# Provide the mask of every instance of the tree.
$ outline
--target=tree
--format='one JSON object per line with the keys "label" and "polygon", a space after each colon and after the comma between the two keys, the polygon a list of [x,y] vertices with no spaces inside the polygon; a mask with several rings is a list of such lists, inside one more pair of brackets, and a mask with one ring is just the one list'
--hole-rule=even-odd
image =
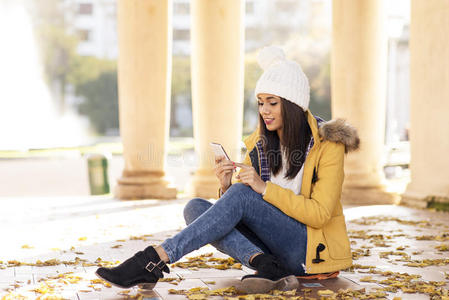
{"label": "tree", "polygon": [[70,33],[65,19],[63,1],[55,0],[32,0],[29,4],[33,13],[32,17],[35,29],[36,39],[39,45],[46,79],[48,84],[51,88],[54,98],[58,99],[60,114],[64,113],[66,106],[65,99],[68,74],[73,67],[77,55],[76,50],[78,43],[78,37]]}
{"label": "tree", "polygon": [[100,73],[96,79],[86,81],[76,87],[77,94],[84,97],[85,100],[79,104],[78,109],[79,113],[87,116],[97,133],[102,134],[106,134],[109,129],[119,129],[118,105],[117,70],[111,70]]}
{"label": "tree", "polygon": [[[245,62],[244,87],[244,107],[243,130],[243,134],[247,134],[253,131],[257,125],[259,112],[256,103],[254,92],[256,83],[263,71],[258,64],[255,57],[255,53],[246,55]],[[254,115],[256,120],[256,124],[254,124]]]}
{"label": "tree", "polygon": [[76,49],[78,42],[77,38],[69,35],[61,28],[51,25],[42,25],[38,30],[41,41],[41,46],[45,73],[48,84],[52,87],[53,94],[58,100],[60,113],[63,114],[66,108],[65,98],[68,75],[73,68],[77,56]]}
{"label": "tree", "polygon": [[191,107],[191,81],[190,56],[173,56],[172,67],[171,90],[171,98],[170,121],[170,136],[185,135],[193,136],[193,130],[190,128],[181,128],[176,117],[176,110],[181,101],[188,101],[189,106]]}
{"label": "tree", "polygon": [[310,100],[309,107],[312,113],[321,117],[327,120],[331,119],[331,104],[330,75],[330,35],[318,36],[296,34],[291,36],[291,37],[285,46],[286,52],[290,54],[289,58],[299,62],[303,70],[309,79],[310,91]]}
{"label": "tree", "polygon": [[76,56],[73,61],[72,66],[67,75],[68,82],[75,87],[75,94],[79,95],[80,92],[79,89],[82,85],[90,81],[94,81],[98,79],[100,75],[106,72],[116,72],[117,68],[117,60],[100,59],[92,56]]}

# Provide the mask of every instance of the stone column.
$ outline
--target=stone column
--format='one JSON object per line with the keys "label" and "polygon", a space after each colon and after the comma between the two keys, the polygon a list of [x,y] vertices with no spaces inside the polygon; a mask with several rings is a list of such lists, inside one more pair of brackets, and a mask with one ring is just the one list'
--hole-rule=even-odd
{"label": "stone column", "polygon": [[122,199],[163,198],[176,198],[176,190],[165,178],[165,161],[169,130],[170,93],[171,85],[172,27],[171,23],[172,5],[171,1],[147,0],[118,0],[118,17],[119,54],[118,65],[119,107],[120,131],[123,144],[123,155],[125,162],[125,168],[115,190],[116,197]]}
{"label": "stone column", "polygon": [[332,118],[344,118],[358,129],[361,140],[361,150],[348,155],[345,160],[345,179],[342,198],[345,203],[369,203],[392,202],[391,196],[383,191],[384,185],[383,164],[386,98],[387,46],[385,9],[383,0],[333,0],[333,26],[331,68],[332,105]]}
{"label": "stone column", "polygon": [[217,196],[219,182],[213,171],[214,163],[214,156],[209,146],[209,142],[217,142],[223,145],[229,156],[234,160],[240,160],[240,144],[242,133],[244,73],[244,9],[245,1],[237,0],[191,0],[191,16],[192,20],[191,33],[192,52],[191,57],[193,118],[195,149],[199,165],[186,192],[193,196],[208,198]]}
{"label": "stone column", "polygon": [[449,30],[449,2],[445,0],[433,0],[429,1],[411,0],[410,54],[410,130],[409,134],[411,147],[411,180],[400,203],[422,207],[426,207],[431,195],[438,201],[449,202],[449,41],[447,37]]}

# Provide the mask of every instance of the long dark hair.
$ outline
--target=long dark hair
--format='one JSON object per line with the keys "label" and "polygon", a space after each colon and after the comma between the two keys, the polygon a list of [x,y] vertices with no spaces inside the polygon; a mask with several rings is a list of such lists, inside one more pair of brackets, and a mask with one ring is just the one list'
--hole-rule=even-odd
{"label": "long dark hair", "polygon": [[[287,174],[283,178],[293,179],[300,170],[305,160],[305,154],[312,135],[305,111],[297,105],[281,97],[281,113],[283,121],[282,138],[284,151],[287,158],[288,164]],[[275,176],[282,168],[282,160],[280,144],[280,140],[276,131],[268,131],[261,115],[259,113],[259,134],[262,139],[262,144],[265,155],[266,154],[270,170]]]}

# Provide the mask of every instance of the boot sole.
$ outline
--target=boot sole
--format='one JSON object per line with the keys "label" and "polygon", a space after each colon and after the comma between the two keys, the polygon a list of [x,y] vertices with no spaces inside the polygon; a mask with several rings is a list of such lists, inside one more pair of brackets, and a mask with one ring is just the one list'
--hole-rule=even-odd
{"label": "boot sole", "polygon": [[141,289],[146,290],[153,290],[154,286],[155,288],[156,283],[144,283],[136,285]]}
{"label": "boot sole", "polygon": [[277,290],[286,291],[299,288],[299,283],[294,275],[290,275],[275,281],[263,278],[247,278],[242,281],[240,287],[241,290],[249,294],[253,294],[264,293],[268,292],[272,290]]}
{"label": "boot sole", "polygon": [[304,279],[309,280],[323,280],[330,279],[338,277],[339,273],[339,271],[335,271],[337,272],[325,273],[317,274],[305,276],[296,276],[296,278],[300,280]]}
{"label": "boot sole", "polygon": [[[96,271],[95,274],[95,275],[101,279],[107,282],[113,286],[125,289],[131,288],[134,286],[122,286],[115,283],[111,282],[108,280],[99,275]],[[142,289],[148,290],[152,290],[155,287],[156,283],[140,283],[142,284],[137,284],[138,287]]]}

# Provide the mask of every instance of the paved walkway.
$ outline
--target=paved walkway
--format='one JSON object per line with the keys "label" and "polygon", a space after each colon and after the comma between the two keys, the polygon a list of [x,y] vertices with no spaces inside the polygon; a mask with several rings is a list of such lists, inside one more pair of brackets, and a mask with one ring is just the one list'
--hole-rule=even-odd
{"label": "paved walkway", "polygon": [[[148,292],[135,288],[124,290],[109,286],[95,277],[94,272],[99,265],[108,265],[125,259],[150,244],[157,244],[183,228],[182,210],[188,199],[170,200],[118,201],[109,197],[61,197],[57,198],[0,198],[1,207],[0,218],[0,299],[21,299],[20,297],[47,299],[187,299],[186,293],[193,299],[240,299],[230,287],[238,287],[240,277],[253,271],[246,268],[238,269],[238,265],[225,270],[193,267],[187,268],[173,267],[165,282],[159,282],[154,291]],[[449,214],[396,206],[377,206],[345,207],[345,213],[353,251],[354,267],[341,273],[338,278],[325,281],[301,281],[301,287],[294,295],[262,295],[245,299],[304,299],[327,297],[337,299],[367,298],[392,299],[449,299]],[[201,255],[206,263],[224,268],[223,261],[207,262],[212,258],[228,258],[210,246],[206,246],[182,259],[185,263],[188,257],[197,257]]]}

